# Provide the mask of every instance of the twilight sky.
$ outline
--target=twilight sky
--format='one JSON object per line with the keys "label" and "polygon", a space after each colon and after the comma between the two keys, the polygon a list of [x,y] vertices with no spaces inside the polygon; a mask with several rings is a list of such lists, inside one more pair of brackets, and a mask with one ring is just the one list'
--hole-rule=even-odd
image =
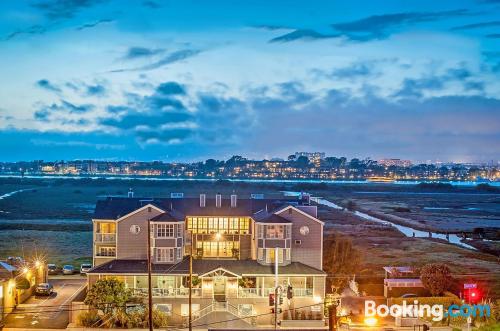
{"label": "twilight sky", "polygon": [[407,158],[416,161],[487,161],[500,159],[500,0],[417,0],[283,1],[261,0],[244,1],[200,0],[1,0],[0,5],[0,161],[90,158],[99,159],[187,161],[229,157],[234,154],[255,158],[286,156],[296,151],[323,151],[336,156],[381,158],[386,157]]}

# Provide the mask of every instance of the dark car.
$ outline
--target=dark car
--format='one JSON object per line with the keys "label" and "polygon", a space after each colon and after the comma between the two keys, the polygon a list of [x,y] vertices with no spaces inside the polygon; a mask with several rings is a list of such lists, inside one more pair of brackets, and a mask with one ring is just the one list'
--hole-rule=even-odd
{"label": "dark car", "polygon": [[38,295],[48,295],[50,296],[53,292],[53,287],[51,284],[47,283],[42,283],[38,285],[37,285],[35,289],[35,294]]}
{"label": "dark car", "polygon": [[59,274],[58,273],[58,269],[56,264],[47,264],[48,274],[53,275]]}

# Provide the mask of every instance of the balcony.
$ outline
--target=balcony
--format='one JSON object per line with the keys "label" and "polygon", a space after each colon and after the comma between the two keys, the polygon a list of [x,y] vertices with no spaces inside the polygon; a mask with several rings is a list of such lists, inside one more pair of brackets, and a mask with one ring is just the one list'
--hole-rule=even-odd
{"label": "balcony", "polygon": [[239,289],[238,296],[241,298],[246,298],[261,297],[262,295],[262,289],[260,288],[244,288],[240,287]]}
{"label": "balcony", "polygon": [[95,233],[95,237],[94,239],[96,243],[116,243],[116,233]]}
{"label": "balcony", "polygon": [[313,295],[313,289],[311,288],[293,288],[293,293],[294,297],[312,297]]}

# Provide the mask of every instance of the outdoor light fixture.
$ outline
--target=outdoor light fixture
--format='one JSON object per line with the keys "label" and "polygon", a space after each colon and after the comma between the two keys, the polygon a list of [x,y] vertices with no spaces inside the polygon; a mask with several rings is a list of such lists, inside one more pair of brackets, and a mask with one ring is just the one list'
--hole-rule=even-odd
{"label": "outdoor light fixture", "polygon": [[27,267],[23,267],[22,272],[24,273],[28,273],[29,269]]}
{"label": "outdoor light fixture", "polygon": [[377,320],[375,317],[366,317],[364,321],[365,325],[369,326],[371,327],[376,325],[378,321]]}
{"label": "outdoor light fixture", "polygon": [[220,233],[216,233],[215,236],[215,238],[218,242],[220,240],[222,236],[221,235]]}
{"label": "outdoor light fixture", "polygon": [[38,260],[35,261],[35,265],[38,269],[39,268],[42,266],[42,263]]}

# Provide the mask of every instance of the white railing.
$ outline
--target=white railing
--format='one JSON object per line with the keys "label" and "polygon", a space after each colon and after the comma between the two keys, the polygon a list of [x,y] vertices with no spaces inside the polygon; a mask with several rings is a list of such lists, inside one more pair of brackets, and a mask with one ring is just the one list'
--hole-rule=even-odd
{"label": "white railing", "polygon": [[214,306],[215,305],[211,304],[206,307],[198,311],[197,314],[196,318],[194,320],[202,318],[207,315],[214,311]]}
{"label": "white railing", "polygon": [[114,233],[95,233],[95,242],[107,243],[111,243],[116,242],[116,234]]}
{"label": "white railing", "polygon": [[241,288],[240,286],[239,290],[239,294],[238,292],[239,297],[243,298],[252,297],[260,297],[262,296],[262,292],[260,288]]}
{"label": "white railing", "polygon": [[313,296],[313,289],[307,288],[293,288],[293,295],[297,297],[308,297]]}
{"label": "white railing", "polygon": [[[153,288],[152,293],[153,297],[187,297],[189,293],[189,288],[170,288],[166,289],[162,288]],[[139,296],[148,296],[148,288],[131,288],[133,294]],[[201,289],[192,289],[192,297],[201,297]]]}

